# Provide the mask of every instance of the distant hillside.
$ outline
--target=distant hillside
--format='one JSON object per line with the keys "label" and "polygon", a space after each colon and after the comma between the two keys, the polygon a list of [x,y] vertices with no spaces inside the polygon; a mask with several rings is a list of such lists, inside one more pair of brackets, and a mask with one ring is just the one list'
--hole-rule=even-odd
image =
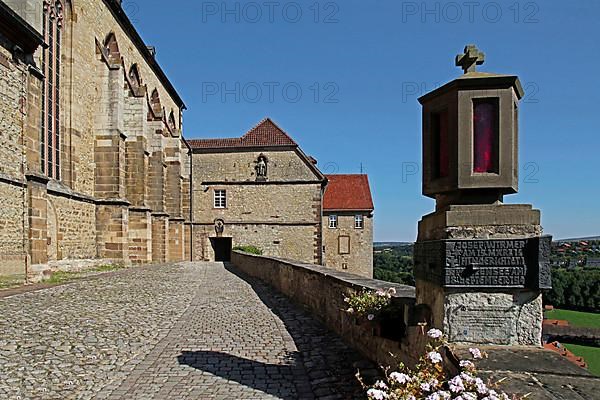
{"label": "distant hillside", "polygon": [[561,242],[578,242],[583,240],[584,241],[596,241],[600,240],[600,236],[591,236],[593,237],[588,237],[576,238],[564,239],[556,240],[554,241]]}
{"label": "distant hillside", "polygon": [[374,242],[374,247],[392,247],[405,246],[413,244],[412,242]]}

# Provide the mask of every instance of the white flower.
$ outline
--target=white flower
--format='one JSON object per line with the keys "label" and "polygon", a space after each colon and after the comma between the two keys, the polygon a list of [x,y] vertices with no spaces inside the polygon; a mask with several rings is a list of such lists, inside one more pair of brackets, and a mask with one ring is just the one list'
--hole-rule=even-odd
{"label": "white flower", "polygon": [[384,382],[380,380],[378,380],[374,385],[376,388],[385,390],[389,388],[387,386]]}
{"label": "white flower", "polygon": [[433,364],[439,363],[443,361],[442,357],[438,352],[432,351],[427,354],[427,356]]}
{"label": "white flower", "polygon": [[395,295],[397,293],[395,288],[392,287],[388,289],[388,294],[393,295]]}
{"label": "white flower", "polygon": [[439,391],[434,393],[433,393],[426,398],[426,400],[447,400],[451,399],[451,395],[449,392],[443,391]]}
{"label": "white flower", "polygon": [[470,352],[474,359],[480,359],[482,358],[482,354],[480,350],[481,349],[475,348],[469,348],[469,352]]}
{"label": "white flower", "polygon": [[351,307],[346,310],[346,311],[351,314],[354,313],[354,309]]}
{"label": "white flower", "polygon": [[378,290],[376,293],[377,296],[384,297],[387,295],[385,291],[381,290]]}
{"label": "white flower", "polygon": [[376,317],[372,314],[369,314],[367,317],[368,320],[371,321]]}
{"label": "white flower", "polygon": [[350,303],[350,298],[346,297],[344,298],[344,302],[348,303],[349,301]]}
{"label": "white flower", "polygon": [[388,398],[388,397],[387,393],[381,390],[375,389],[369,389],[367,392],[367,396],[372,399],[379,400],[383,400]]}
{"label": "white flower", "polygon": [[482,395],[488,394],[489,389],[488,389],[486,384],[484,383],[482,379],[478,378],[476,378],[475,383],[477,388],[477,392],[480,394],[484,394]]}
{"label": "white flower", "polygon": [[482,399],[483,400],[500,400],[500,398],[498,395],[498,393],[493,390],[489,390],[488,396]]}
{"label": "white flower", "polygon": [[411,377],[403,373],[393,372],[390,374],[390,378],[400,384],[404,384],[411,381],[412,379]]}
{"label": "white flower", "polygon": [[438,384],[439,383],[438,380],[434,379],[429,382],[420,384],[420,387],[422,391],[432,391]]}
{"label": "white flower", "polygon": [[466,372],[462,372],[460,375],[461,379],[465,382],[469,384],[473,384],[475,381],[475,379],[470,373]]}
{"label": "white flower", "polygon": [[462,398],[464,400],[477,400],[477,398],[478,398],[476,394],[471,392],[465,392],[459,397]]}
{"label": "white flower", "polygon": [[435,339],[439,339],[443,334],[441,330],[437,329],[430,329],[427,333],[427,335],[431,338]]}
{"label": "white flower", "polygon": [[472,361],[466,360],[461,360],[459,364],[460,366],[461,367],[467,369],[471,369],[475,367],[475,366]]}
{"label": "white flower", "polygon": [[451,391],[455,393],[459,393],[465,390],[464,384],[460,376],[456,376],[450,380],[449,383],[449,387]]}

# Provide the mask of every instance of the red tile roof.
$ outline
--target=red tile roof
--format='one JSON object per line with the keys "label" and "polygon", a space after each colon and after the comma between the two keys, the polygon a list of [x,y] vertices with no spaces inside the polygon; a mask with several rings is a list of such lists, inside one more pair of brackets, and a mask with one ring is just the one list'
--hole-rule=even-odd
{"label": "red tile roof", "polygon": [[372,211],[374,208],[367,175],[352,174],[350,175],[337,174],[333,175],[325,175],[329,182],[326,188],[323,203],[323,210],[328,211]]}
{"label": "red tile roof", "polygon": [[204,139],[187,140],[192,149],[220,149],[244,147],[261,147],[298,146],[295,141],[269,118],[266,118],[240,138]]}

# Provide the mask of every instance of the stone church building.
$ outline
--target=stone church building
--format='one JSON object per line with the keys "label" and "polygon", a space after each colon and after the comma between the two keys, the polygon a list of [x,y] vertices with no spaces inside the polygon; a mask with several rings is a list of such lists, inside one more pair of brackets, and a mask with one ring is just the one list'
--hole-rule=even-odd
{"label": "stone church building", "polygon": [[[268,118],[240,138],[185,140],[181,132],[185,104],[155,59],[155,49],[145,44],[126,15],[119,0],[0,0],[0,275],[13,274],[37,275],[42,271],[72,264],[96,264],[109,262],[136,263],[226,259],[231,246],[254,245],[270,255],[345,268],[347,263],[333,260],[323,222],[323,198],[329,179],[318,170],[315,160],[305,154],[293,139]],[[364,240],[351,241],[372,250],[372,233],[365,217]],[[355,271],[368,276],[366,270]]]}
{"label": "stone church building", "polygon": [[1,106],[0,185],[0,257],[15,270],[24,267],[29,271],[60,260],[79,259],[116,260],[135,263],[185,260],[191,258],[190,189],[190,151],[181,134],[183,102],[155,60],[152,48],[146,46],[124,13],[118,0],[71,0],[7,1],[1,0],[2,22],[0,54]]}

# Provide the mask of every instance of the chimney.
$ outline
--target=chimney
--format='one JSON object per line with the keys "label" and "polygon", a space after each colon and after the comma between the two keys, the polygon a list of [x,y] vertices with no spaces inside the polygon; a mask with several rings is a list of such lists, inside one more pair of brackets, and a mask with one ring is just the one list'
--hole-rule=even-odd
{"label": "chimney", "polygon": [[154,59],[156,55],[156,50],[155,46],[146,46],[149,52]]}

